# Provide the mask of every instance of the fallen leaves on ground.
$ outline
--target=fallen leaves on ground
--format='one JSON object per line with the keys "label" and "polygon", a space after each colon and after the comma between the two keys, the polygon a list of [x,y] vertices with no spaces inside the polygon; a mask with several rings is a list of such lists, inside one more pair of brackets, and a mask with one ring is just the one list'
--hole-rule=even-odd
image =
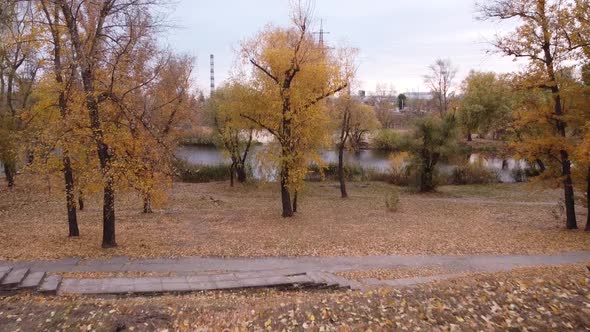
{"label": "fallen leaves on ground", "polygon": [[388,280],[419,277],[425,277],[446,274],[450,274],[456,272],[441,266],[427,266],[423,267],[408,267],[385,269],[359,270],[342,272],[335,273],[338,275],[351,280],[355,280],[372,278],[382,280]]}
{"label": "fallen leaves on ground", "polygon": [[132,331],[246,330],[250,331],[279,330],[347,331],[367,330],[377,331],[394,330],[459,331],[484,330],[582,330],[590,328],[590,273],[584,265],[525,269],[514,272],[478,275],[402,289],[384,289],[367,292],[291,292],[269,291],[247,292],[219,292],[181,296],[142,297],[136,298],[96,298],[92,297],[50,298],[28,295],[19,295],[0,299],[0,330],[13,331],[47,330]]}
{"label": "fallen leaves on ground", "polygon": [[54,187],[50,196],[42,187],[27,187],[24,178],[19,178],[19,187],[12,192],[0,191],[0,259],[20,260],[86,257],[100,258],[117,256],[146,257],[218,256],[225,257],[306,256],[354,256],[375,255],[510,254],[543,253],[583,250],[590,248],[590,236],[582,231],[567,231],[552,218],[551,205],[517,205],[518,201],[531,202],[558,200],[560,196],[558,191],[535,192],[521,184],[441,187],[440,193],[433,195],[402,194],[400,209],[395,213],[386,211],[384,197],[392,186],[377,182],[349,184],[350,199],[341,200],[336,182],[309,183],[300,195],[300,212],[292,219],[281,219],[279,190],[272,184],[251,184],[230,188],[227,183],[189,184],[175,183],[167,206],[151,215],[141,214],[142,202],[135,194],[117,193],[117,249],[107,250],[101,248],[101,224],[102,209],[99,198],[87,199],[86,210],[79,213],[81,238],[68,239],[64,198]]}

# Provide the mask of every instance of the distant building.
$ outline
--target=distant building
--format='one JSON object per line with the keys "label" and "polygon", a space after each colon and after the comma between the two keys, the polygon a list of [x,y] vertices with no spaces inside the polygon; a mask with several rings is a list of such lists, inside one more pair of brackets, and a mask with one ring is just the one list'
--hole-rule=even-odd
{"label": "distant building", "polygon": [[421,100],[429,100],[433,97],[432,96],[431,92],[405,92],[404,94],[408,99]]}

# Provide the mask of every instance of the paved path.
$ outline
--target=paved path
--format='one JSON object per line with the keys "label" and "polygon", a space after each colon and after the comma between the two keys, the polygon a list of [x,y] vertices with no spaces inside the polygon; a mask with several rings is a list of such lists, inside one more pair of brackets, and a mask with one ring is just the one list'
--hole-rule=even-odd
{"label": "paved path", "polygon": [[[590,252],[571,252],[561,254],[549,255],[461,256],[379,256],[357,257],[304,257],[282,258],[234,258],[230,259],[214,258],[146,259],[132,259],[121,257],[101,260],[91,259],[67,259],[56,261],[0,262],[0,292],[15,292],[31,290],[47,294],[85,294],[89,295],[110,294],[145,294],[191,292],[269,287],[294,289],[309,288],[331,288],[363,290],[372,287],[402,287],[462,276],[469,272],[493,272],[509,270],[520,267],[527,267],[590,262]],[[363,279],[357,281],[345,279],[334,274],[335,272],[381,268],[418,268],[427,266],[441,266],[452,273],[425,277],[391,280]],[[100,279],[86,278],[62,278],[59,272],[174,272],[175,276],[153,277],[109,277]]]}
{"label": "paved path", "polygon": [[550,255],[478,255],[456,256],[378,256],[356,257],[295,257],[241,258],[207,258],[193,257],[173,259],[132,259],[125,257],[119,257],[108,259],[83,259],[73,258],[51,261],[10,262],[0,261],[0,268],[9,266],[15,268],[28,268],[33,272],[39,271],[48,272],[174,272],[201,273],[213,271],[245,272],[252,271],[281,270],[285,272],[297,273],[309,271],[318,271],[335,272],[384,268],[416,268],[430,266],[443,266],[449,270],[461,272],[491,272],[511,270],[515,268],[580,263],[590,262],[590,251],[584,252],[572,252]]}

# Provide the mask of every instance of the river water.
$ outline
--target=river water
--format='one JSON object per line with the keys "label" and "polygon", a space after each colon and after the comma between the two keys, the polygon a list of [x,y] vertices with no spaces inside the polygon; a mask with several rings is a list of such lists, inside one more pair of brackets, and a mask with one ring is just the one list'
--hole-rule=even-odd
{"label": "river water", "polygon": [[[203,146],[182,146],[177,151],[177,156],[182,159],[193,165],[207,165],[212,166],[230,163],[229,157],[222,151],[215,147]],[[473,164],[480,163],[483,167],[495,171],[498,175],[499,182],[514,182],[513,171],[518,168],[523,169],[527,166],[525,161],[519,161],[512,159],[504,160],[499,158],[484,156],[477,154],[472,154],[469,158],[469,162]],[[382,172],[388,172],[390,168],[390,164],[389,160],[390,152],[375,150],[363,150],[359,153],[355,153],[351,151],[345,151],[345,162],[349,165],[360,166],[364,168],[370,168]],[[324,150],[321,154],[324,161],[328,163],[337,163],[338,159],[337,151],[333,150]],[[456,166],[451,164],[439,163],[439,169],[443,172],[448,172]],[[255,155],[265,147],[258,145],[252,147],[252,151],[249,159],[254,161]],[[254,176],[258,177],[259,172],[254,168]]]}

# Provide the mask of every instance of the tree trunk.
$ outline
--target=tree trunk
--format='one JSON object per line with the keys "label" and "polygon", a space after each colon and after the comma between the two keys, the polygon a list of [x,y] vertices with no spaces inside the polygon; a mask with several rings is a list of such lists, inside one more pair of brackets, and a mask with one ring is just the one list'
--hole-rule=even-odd
{"label": "tree trunk", "polygon": [[467,141],[471,142],[472,140],[473,142],[472,133],[470,132],[468,132],[467,137]]}
{"label": "tree trunk", "polygon": [[502,162],[502,170],[507,170],[509,165],[508,162],[508,160],[503,159]]}
{"label": "tree trunk", "polygon": [[423,166],[421,174],[420,187],[420,192],[429,192],[433,191],[434,187],[433,182],[433,172],[431,168],[427,166]]}
{"label": "tree trunk", "polygon": [[575,206],[575,199],[572,179],[570,174],[571,170],[570,160],[564,160],[563,165],[565,177],[564,182],[564,193],[566,209],[566,225],[567,229],[573,230],[578,228],[576,219]]}
{"label": "tree trunk", "polygon": [[69,237],[76,237],[80,236],[77,220],[77,215],[75,197],[75,188],[73,172],[71,165],[71,161],[67,152],[64,152],[63,163],[64,168],[63,169],[65,185],[66,201],[67,211],[68,217],[69,233]]}
{"label": "tree trunk", "polygon": [[[420,183],[419,188],[420,192],[429,192],[434,191],[435,188],[433,178],[434,168],[438,159],[438,158],[434,159],[431,155],[431,153],[426,149],[421,150],[422,160],[420,179]],[[424,144],[427,145],[426,141]]]}
{"label": "tree trunk", "polygon": [[281,175],[280,173],[281,179],[281,187],[282,209],[283,211],[282,216],[285,218],[292,217],[294,213],[291,203],[290,193],[287,187],[288,175],[288,166],[282,166]]}
{"label": "tree trunk", "polygon": [[294,192],[293,205],[293,212],[295,213],[297,212],[298,204],[298,191],[296,191]]}
{"label": "tree trunk", "polygon": [[234,164],[233,162],[230,166],[230,187],[234,187]]}
{"label": "tree trunk", "polygon": [[102,248],[112,248],[117,246],[115,234],[115,197],[114,192],[113,183],[112,179],[108,179],[105,184],[104,188],[103,209],[103,235]]}
{"label": "tree trunk", "polygon": [[585,229],[585,231],[590,232],[590,167],[588,167],[587,182],[587,190],[586,194],[587,208],[587,223]]}
{"label": "tree trunk", "polygon": [[[80,37],[76,20],[72,12],[72,8],[63,0],[58,2],[62,10],[67,28],[69,32],[71,43],[76,54],[77,64],[80,70],[80,75],[85,96],[85,105],[87,109],[89,117],[90,127],[96,147],[104,182],[103,189],[104,194],[103,199],[103,237],[102,244],[103,248],[117,247],[115,239],[115,204],[114,181],[111,166],[111,161],[112,157],[109,147],[105,141],[104,135],[95,85],[95,70],[92,58],[96,55],[96,53],[88,54]],[[95,32],[93,42],[100,42],[100,38],[103,38],[102,31],[102,25]],[[101,10],[100,14],[102,19],[111,13],[107,10],[103,11]],[[103,9],[107,8],[105,2]],[[92,49],[94,50],[101,48],[97,47]]]}
{"label": "tree trunk", "polygon": [[15,183],[16,168],[12,162],[7,162],[9,163],[4,162],[4,169],[5,177],[7,184],[8,188],[13,188]]}
{"label": "tree trunk", "polygon": [[79,191],[78,198],[78,206],[80,211],[83,211],[84,209],[84,196],[82,191]]}
{"label": "tree trunk", "polygon": [[245,183],[247,179],[247,176],[244,164],[238,164],[236,168],[238,182],[243,183]]}
{"label": "tree trunk", "polygon": [[539,159],[537,159],[536,162],[539,168],[540,173],[542,173],[546,171],[546,167],[543,161]]}
{"label": "tree trunk", "polygon": [[[575,207],[575,200],[573,184],[571,176],[571,163],[568,152],[565,150],[561,150],[560,152],[562,168],[562,175],[564,178],[564,193],[566,212],[566,229],[578,229],[576,218]],[[563,114],[561,106],[561,99],[559,95],[554,96],[555,115],[560,116]],[[559,119],[558,118],[556,126],[560,136],[566,138],[566,123]],[[559,92],[558,88],[553,89],[554,94],[560,93]]]}
{"label": "tree trunk", "polygon": [[153,213],[152,206],[151,194],[147,194],[145,195],[144,196],[143,213],[147,214],[151,214]]}
{"label": "tree trunk", "polygon": [[341,198],[347,198],[348,196],[346,186],[344,167],[344,145],[340,144],[338,148],[339,148],[338,163],[338,175],[340,184]]}

